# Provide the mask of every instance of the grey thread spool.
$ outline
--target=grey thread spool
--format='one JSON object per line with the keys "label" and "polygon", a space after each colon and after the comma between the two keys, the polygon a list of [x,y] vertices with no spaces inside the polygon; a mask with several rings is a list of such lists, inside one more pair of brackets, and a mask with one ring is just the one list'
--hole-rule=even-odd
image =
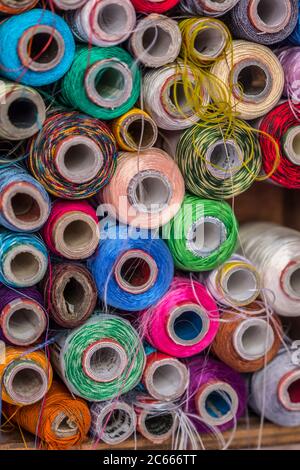
{"label": "grey thread spool", "polygon": [[241,38],[261,44],[269,45],[281,42],[291,34],[295,27],[298,19],[298,0],[240,0],[230,13],[231,27],[234,37]]}
{"label": "grey thread spool", "polygon": [[[271,362],[263,369],[253,374],[250,380],[250,405],[253,410],[260,415],[263,413],[265,418],[278,425],[291,427],[300,425],[300,372],[299,365],[293,364],[291,352],[282,352]],[[265,395],[262,393],[265,388]]]}

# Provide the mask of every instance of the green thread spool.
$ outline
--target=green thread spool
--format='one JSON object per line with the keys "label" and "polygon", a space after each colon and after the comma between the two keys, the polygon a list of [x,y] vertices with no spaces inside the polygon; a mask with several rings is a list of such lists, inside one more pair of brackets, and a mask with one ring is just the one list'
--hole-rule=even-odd
{"label": "green thread spool", "polygon": [[177,145],[175,160],[178,164],[184,177],[188,191],[200,197],[215,199],[227,199],[240,194],[247,190],[254,182],[259,175],[261,168],[262,160],[260,147],[253,129],[246,123],[240,120],[235,120],[233,126],[226,124],[200,123],[187,130],[181,137]]}
{"label": "green thread spool", "polygon": [[135,387],[139,382],[144,368],[145,358],[143,347],[138,334],[126,319],[116,316],[95,312],[91,318],[83,325],[73,330],[61,333],[52,347],[51,354],[52,361],[57,371],[72,393],[90,401],[104,401],[125,393]]}
{"label": "green thread spool", "polygon": [[211,270],[225,262],[231,255],[235,249],[238,233],[238,223],[230,206],[225,201],[216,201],[203,199],[187,194],[179,211],[169,224],[163,228],[163,235],[167,242],[177,268],[188,271],[207,271]]}
{"label": "green thread spool", "polygon": [[109,47],[105,48],[95,47],[78,47],[75,57],[71,67],[63,79],[61,88],[63,101],[68,105],[80,110],[94,117],[105,120],[117,118],[132,108],[136,102],[140,94],[141,78],[140,70],[131,55],[126,51],[118,47]]}

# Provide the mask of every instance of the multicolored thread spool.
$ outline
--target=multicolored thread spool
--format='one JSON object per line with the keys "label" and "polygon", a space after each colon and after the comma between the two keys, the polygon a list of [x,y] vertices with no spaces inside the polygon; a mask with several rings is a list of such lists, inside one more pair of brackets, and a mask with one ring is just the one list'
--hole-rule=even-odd
{"label": "multicolored thread spool", "polygon": [[178,211],[181,205],[184,195],[184,181],[178,167],[172,158],[164,151],[157,148],[150,149],[132,153],[121,153],[118,157],[118,165],[115,173],[110,182],[101,192],[101,200],[108,206],[107,210],[112,217],[116,217],[120,222],[144,229],[154,229],[166,224]]}
{"label": "multicolored thread spool", "polygon": [[293,427],[300,425],[300,375],[299,366],[292,362],[291,351],[286,352],[282,352],[269,363],[266,368],[253,374],[250,381],[250,406],[256,413],[262,415],[272,422],[280,426]]}
{"label": "multicolored thread spool", "polygon": [[231,208],[226,202],[201,199],[191,195],[187,194],[179,211],[169,224],[163,228],[163,234],[173,257],[174,261],[176,267],[185,271],[207,271],[215,268],[227,260],[234,251],[237,243],[238,229],[237,221]]}
{"label": "multicolored thread spool", "polygon": [[51,349],[52,364],[71,392],[90,401],[107,401],[127,392],[135,387],[140,380],[143,371],[145,359],[142,344],[138,335],[129,322],[118,316],[97,313],[83,325],[73,330],[64,332],[59,335]]}
{"label": "multicolored thread spool", "polygon": [[44,281],[43,289],[45,305],[47,305],[50,317],[59,325],[65,328],[75,328],[82,324],[90,317],[94,310],[97,302],[97,289],[93,278],[87,269],[83,266],[79,264],[62,262],[51,266],[51,276],[47,276]]}
{"label": "multicolored thread spool", "polygon": [[192,15],[201,16],[199,15],[208,16],[219,16],[223,15],[235,6],[239,0],[223,0],[219,1],[211,0],[182,0],[180,3],[180,7],[184,13],[189,13],[187,14]]}
{"label": "multicolored thread spool", "polygon": [[226,365],[210,358],[202,357],[198,356],[189,360],[187,364],[190,372],[190,385],[188,394],[189,398],[186,405],[186,411],[193,415],[198,415],[200,419],[191,419],[199,432],[209,432],[212,426],[222,431],[235,427],[238,419],[244,414],[247,402],[246,385],[243,377],[238,373]]}
{"label": "multicolored thread spool", "polygon": [[54,196],[69,199],[83,199],[94,195],[108,182],[114,172],[116,163],[116,145],[113,135],[107,126],[100,121],[74,111],[54,110],[46,120],[41,131],[29,142],[29,154],[28,165],[35,178]]}
{"label": "multicolored thread spool", "polygon": [[227,94],[227,101],[231,104],[233,111],[237,113],[239,118],[247,120],[252,120],[260,117],[264,115],[268,112],[277,104],[281,97],[284,85],[284,74],[280,63],[274,53],[266,47],[259,44],[236,40],[232,42],[234,48],[228,50],[225,58],[213,64],[211,71],[219,80],[225,84],[224,90]]}
{"label": "multicolored thread spool", "polygon": [[[278,146],[280,159],[276,169],[270,177],[272,181],[285,187],[299,189],[300,187],[300,176],[299,172],[300,158],[300,129],[298,115],[300,112],[300,104],[294,103],[291,109],[290,103],[286,102],[279,105],[267,114],[264,117],[260,123],[260,130],[270,135]],[[270,174],[277,160],[276,150],[275,146],[265,134],[260,134],[260,144],[262,152],[263,161],[263,168],[266,174]]]}
{"label": "multicolored thread spool", "polygon": [[99,403],[93,403],[90,408],[92,420],[90,431],[90,433],[94,439],[101,440],[107,444],[112,445],[116,445],[125,441],[135,432],[136,426],[136,415],[133,407],[125,401],[121,399],[116,399],[118,400]]}
{"label": "multicolored thread spool", "polygon": [[254,264],[260,273],[264,292],[264,297],[279,315],[290,317],[299,316],[300,294],[300,261],[299,257],[300,241],[300,233],[294,230],[271,223],[256,222],[258,223],[249,223],[242,226],[239,235],[241,248],[246,257]]}
{"label": "multicolored thread spool", "polygon": [[261,369],[277,355],[281,345],[283,334],[281,323],[278,317],[265,310],[264,306],[257,302],[255,302],[242,309],[226,311],[222,313],[219,329],[212,345],[212,350],[220,360],[239,372],[252,372]]}
{"label": "multicolored thread spool", "polygon": [[63,78],[61,86],[63,102],[96,118],[107,120],[113,119],[118,117],[130,110],[135,104],[140,94],[141,73],[137,65],[131,55],[123,49],[118,47],[101,48],[97,47],[78,47],[75,58],[70,69]]}
{"label": "multicolored thread spool", "polygon": [[134,152],[142,150],[146,150],[153,147],[158,137],[158,130],[156,124],[149,114],[138,108],[134,108],[129,111],[113,122],[112,130],[118,145],[121,150],[129,152]]}
{"label": "multicolored thread spool", "polygon": [[240,307],[248,305],[255,301],[261,292],[262,284],[259,272],[251,262],[245,258],[236,254],[219,267],[209,273],[205,281],[206,287],[217,302],[224,305]]}
{"label": "multicolored thread spool", "polygon": [[189,374],[185,365],[177,359],[175,358],[159,352],[155,352],[148,355],[147,356],[145,368],[143,374],[142,382],[150,395],[157,400],[164,401],[175,401],[181,397],[187,389],[189,382]]}
{"label": "multicolored thread spool", "polygon": [[57,255],[62,256],[68,259],[77,260],[87,258],[93,254],[98,246],[99,240],[98,218],[94,209],[86,201],[74,202],[68,202],[61,200],[56,200],[52,207],[51,213],[43,229],[43,236],[46,244],[50,251]]}
{"label": "multicolored thread spool", "polygon": [[0,135],[2,139],[16,140],[20,140],[28,138],[34,135],[42,126],[45,120],[46,114],[46,110],[44,102],[41,96],[37,90],[15,83],[5,81],[1,81],[0,90]]}
{"label": "multicolored thread spool", "polygon": [[0,232],[0,282],[12,287],[29,287],[38,283],[44,276],[47,270],[48,262],[48,253],[46,247],[41,238],[35,235],[18,233],[14,233],[4,230]]}
{"label": "multicolored thread spool", "polygon": [[16,165],[0,168],[0,224],[9,230],[23,232],[31,232],[39,230],[45,223],[50,213],[50,199],[47,193],[41,184],[32,177],[22,166]]}
{"label": "multicolored thread spool", "polygon": [[174,272],[174,266],[171,254],[163,240],[151,237],[151,232],[145,231],[139,231],[132,234],[130,228],[122,225],[116,226],[112,225],[106,230],[101,230],[99,248],[96,254],[89,262],[89,266],[97,286],[99,297],[105,304],[122,310],[133,311],[138,311],[156,303],[167,290],[172,280]]}
{"label": "multicolored thread spool", "polygon": [[87,437],[91,422],[91,418],[88,406],[82,399],[74,398],[60,382],[54,381],[46,395],[44,400],[42,414],[41,411],[41,403],[36,403],[25,407],[17,408],[11,405],[3,407],[8,420],[12,420],[16,424],[38,437],[46,444],[47,449],[52,450],[65,450],[82,443]]}
{"label": "multicolored thread spool", "polygon": [[47,326],[48,319],[43,304],[43,298],[39,291],[35,288],[31,288],[15,290],[0,284],[0,319],[1,331],[5,341],[16,346],[28,346],[34,343],[40,339]]}
{"label": "multicolored thread spool", "polygon": [[42,351],[33,352],[29,352],[24,348],[15,348],[8,345],[5,352],[5,362],[0,364],[0,374],[2,386],[2,401],[19,406],[30,405],[36,403],[43,398],[51,386],[52,380],[52,368],[50,362]]}
{"label": "multicolored thread spool", "polygon": [[179,54],[181,45],[181,33],[176,21],[166,16],[153,13],[139,20],[130,38],[129,43],[130,50],[140,63],[148,67],[155,68],[174,62],[177,58]]}
{"label": "multicolored thread spool", "polygon": [[76,39],[80,41],[98,46],[105,47],[114,46],[123,42],[127,39],[135,27],[136,19],[136,14],[134,9],[130,0],[89,0],[80,8],[70,11],[65,17]]}
{"label": "multicolored thread spool", "polygon": [[67,71],[71,65],[75,52],[75,43],[71,32],[68,26],[62,18],[48,10],[42,9],[35,9],[9,18],[0,24],[0,32],[2,39],[0,50],[0,74],[4,77],[26,85],[39,86],[47,85],[60,79]]}
{"label": "multicolored thread spool", "polygon": [[211,344],[217,332],[219,325],[219,314],[217,306],[202,284],[198,282],[183,278],[175,277],[167,293],[152,307],[142,312],[139,321],[140,324],[139,329],[141,333],[151,345],[166,354],[179,358],[188,357],[198,354]]}

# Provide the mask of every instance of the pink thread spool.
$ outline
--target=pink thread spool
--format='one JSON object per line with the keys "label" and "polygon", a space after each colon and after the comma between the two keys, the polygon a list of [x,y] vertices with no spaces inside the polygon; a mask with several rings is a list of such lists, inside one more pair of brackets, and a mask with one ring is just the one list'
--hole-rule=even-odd
{"label": "pink thread spool", "polygon": [[154,306],[142,313],[141,321],[141,325],[145,334],[146,338],[152,346],[165,353],[177,357],[189,357],[199,353],[211,344],[217,332],[219,324],[219,312],[216,304],[204,286],[198,282],[183,278],[176,277],[173,281],[169,290],[161,300]]}

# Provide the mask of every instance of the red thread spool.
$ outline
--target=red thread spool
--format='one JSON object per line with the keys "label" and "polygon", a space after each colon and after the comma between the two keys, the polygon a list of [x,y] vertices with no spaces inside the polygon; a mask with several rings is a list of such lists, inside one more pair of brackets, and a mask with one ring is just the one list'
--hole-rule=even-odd
{"label": "red thread spool", "polygon": [[151,13],[153,12],[158,13],[162,13],[167,11],[176,6],[180,1],[181,0],[131,0],[134,7],[135,7],[136,11],[143,13]]}

